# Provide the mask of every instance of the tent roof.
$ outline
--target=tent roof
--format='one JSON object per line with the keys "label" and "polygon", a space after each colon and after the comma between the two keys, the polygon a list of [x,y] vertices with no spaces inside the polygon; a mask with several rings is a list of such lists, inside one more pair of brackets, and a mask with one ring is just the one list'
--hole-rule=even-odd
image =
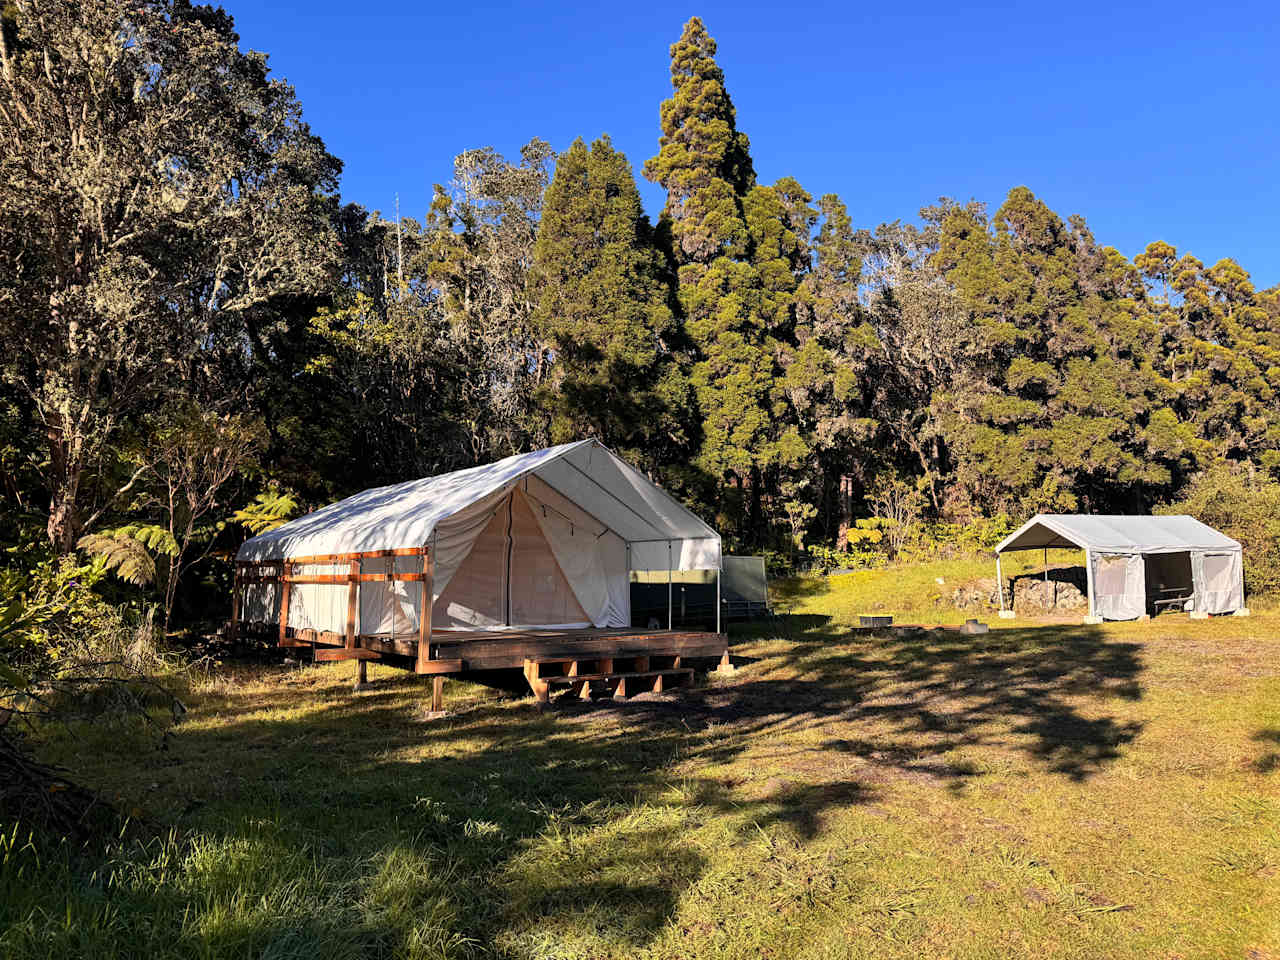
{"label": "tent roof", "polygon": [[238,560],[265,560],[425,546],[438,523],[485,497],[507,491],[528,474],[534,474],[627,542],[700,539],[720,540],[715,530],[594,438],[509,457],[491,464],[365,491],[291,521],[244,542],[237,553]]}
{"label": "tent roof", "polygon": [[1102,552],[1131,553],[1177,552],[1191,549],[1212,550],[1240,550],[1240,543],[1188,515],[1147,516],[1128,515],[1041,514],[1032,518],[995,548],[995,553],[1047,547],[1074,547]]}

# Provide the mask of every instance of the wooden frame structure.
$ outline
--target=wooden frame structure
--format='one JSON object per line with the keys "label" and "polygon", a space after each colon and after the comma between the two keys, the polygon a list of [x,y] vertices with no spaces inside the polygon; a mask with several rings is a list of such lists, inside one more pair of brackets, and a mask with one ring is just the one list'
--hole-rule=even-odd
{"label": "wooden frame structure", "polygon": [[[234,642],[245,632],[274,636],[278,647],[312,649],[315,661],[353,660],[357,665],[356,688],[366,682],[366,662],[376,660],[433,678],[432,712],[443,710],[443,678],[485,671],[522,669],[533,693],[544,702],[552,685],[565,682],[580,696],[589,696],[593,687],[606,686],[615,696],[624,697],[644,689],[662,691],[665,685],[686,685],[693,677],[688,661],[717,661],[721,669],[731,669],[726,635],[720,633],[718,615],[715,633],[681,631],[667,630],[634,630],[625,628],[465,630],[434,630],[432,624],[434,559],[430,546],[348,553],[289,557],[282,560],[236,561],[229,636]],[[422,583],[422,598],[417,637],[358,633],[361,584],[392,581]],[[347,585],[347,614],[344,634],[288,626],[291,587],[298,584]],[[243,621],[243,595],[247,587],[264,584],[275,585],[276,621]],[[422,557],[421,568],[418,572],[364,572],[363,561],[401,557]],[[295,571],[303,565],[342,565],[350,565],[346,573],[301,575]]]}

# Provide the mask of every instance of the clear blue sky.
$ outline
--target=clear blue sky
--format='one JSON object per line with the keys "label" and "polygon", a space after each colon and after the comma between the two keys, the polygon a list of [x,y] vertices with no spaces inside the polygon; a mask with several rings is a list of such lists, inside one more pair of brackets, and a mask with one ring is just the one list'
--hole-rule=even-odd
{"label": "clear blue sky", "polygon": [[455,153],[487,144],[514,158],[523,142],[538,135],[557,148],[607,132],[630,159],[651,214],[656,215],[664,198],[639,172],[657,147],[659,102],[670,94],[668,50],[689,15],[700,15],[719,44],[719,59],[763,183],[792,174],[814,195],[838,192],[859,227],[914,217],[920,206],[943,195],[998,204],[1010,187],[1025,183],[1062,215],[1085,214],[1098,239],[1131,256],[1159,238],[1210,263],[1228,255],[1240,261],[1260,288],[1280,282],[1280,17],[1275,0],[1137,3],[960,3],[929,0],[897,4],[611,3],[457,3],[221,0],[236,20],[244,46],[270,53],[272,69],[296,85],[307,120],[344,164],[343,198],[390,213],[398,191],[403,215],[424,216],[433,183],[447,181]]}

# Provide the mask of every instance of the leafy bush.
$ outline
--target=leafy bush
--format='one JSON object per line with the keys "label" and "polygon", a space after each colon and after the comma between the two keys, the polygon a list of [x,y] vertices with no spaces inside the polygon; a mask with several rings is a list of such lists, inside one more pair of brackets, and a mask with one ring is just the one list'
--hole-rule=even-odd
{"label": "leafy bush", "polygon": [[85,566],[68,557],[41,563],[25,576],[8,571],[0,575],[0,705],[24,713],[70,712],[80,715],[127,714],[145,708],[162,693],[156,682],[181,671],[177,657],[162,652],[153,608],[138,613],[110,604],[95,592],[94,587],[106,574],[106,564],[99,559]]}
{"label": "leafy bush", "polygon": [[1156,510],[1159,514],[1188,514],[1234,538],[1242,544],[1246,593],[1255,596],[1280,594],[1280,482],[1226,462],[1218,462],[1193,478],[1185,498]]}
{"label": "leafy bush", "polygon": [[31,680],[48,675],[74,642],[83,643],[106,632],[113,619],[121,615],[93,590],[106,573],[106,563],[100,560],[81,565],[71,556],[41,561],[28,574],[10,570],[0,572],[0,602],[7,628],[0,631],[0,662],[10,671]]}
{"label": "leafy bush", "polygon": [[876,548],[856,548],[849,551],[842,551],[819,545],[808,547],[808,553],[814,568],[827,571],[839,569],[872,569],[884,567],[888,562],[888,555],[884,550]]}
{"label": "leafy bush", "polygon": [[183,707],[163,683],[174,673],[175,661],[160,652],[153,610],[138,618],[126,608],[114,607],[93,590],[106,573],[108,564],[102,558],[83,566],[72,557],[42,561],[26,575],[12,570],[0,572],[0,816],[74,835],[95,831],[111,819],[97,797],[33,756],[24,735],[42,722],[82,719],[124,721],[141,721],[151,730],[166,729],[157,719],[177,718]]}
{"label": "leafy bush", "polygon": [[924,524],[920,529],[917,536],[904,546],[904,559],[912,562],[925,562],[941,559],[953,559],[987,554],[1016,528],[1015,522],[1006,514],[1001,513],[989,518],[980,517],[964,523],[937,521]]}

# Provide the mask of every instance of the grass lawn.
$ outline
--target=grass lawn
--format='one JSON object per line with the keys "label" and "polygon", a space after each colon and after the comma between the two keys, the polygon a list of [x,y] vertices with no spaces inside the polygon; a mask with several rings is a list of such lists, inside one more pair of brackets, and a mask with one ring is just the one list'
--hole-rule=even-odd
{"label": "grass lawn", "polygon": [[0,844],[0,957],[625,957],[1280,958],[1280,614],[1193,622],[1181,615],[1101,627],[994,621],[992,634],[972,637],[934,630],[856,634],[847,625],[876,604],[917,622],[958,621],[931,598],[965,568],[931,565],[792,584],[780,626],[737,635],[738,672],[700,689],[622,703],[558,704],[541,713],[532,702],[453,681],[446,689],[449,718],[425,720],[430,686],[374,664],[368,692],[350,693],[351,665],[229,669],[196,691],[167,745],[103,727],[49,744],[89,782],[137,817],[137,824],[104,850],[70,852],[12,829]]}

